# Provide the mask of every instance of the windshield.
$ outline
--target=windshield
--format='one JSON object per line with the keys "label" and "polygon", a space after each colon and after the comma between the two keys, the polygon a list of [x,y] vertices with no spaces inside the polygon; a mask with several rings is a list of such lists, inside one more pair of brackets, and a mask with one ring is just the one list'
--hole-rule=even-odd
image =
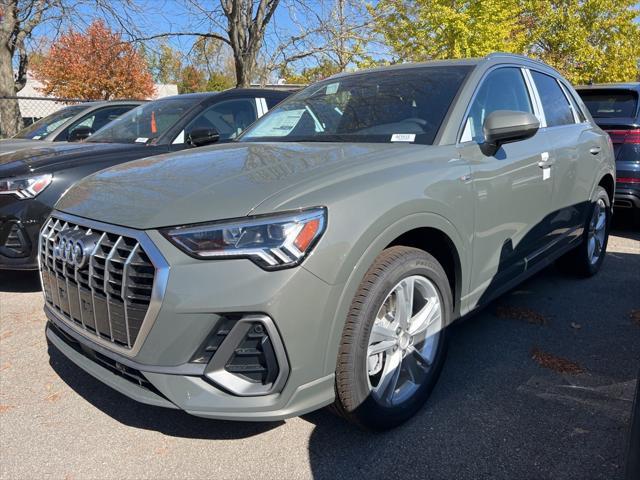
{"label": "windshield", "polygon": [[635,117],[638,104],[638,97],[637,93],[631,90],[614,89],[610,90],[597,90],[582,90],[578,92],[591,114],[595,118],[614,118]]}
{"label": "windshield", "polygon": [[99,130],[89,138],[86,142],[127,143],[147,143],[154,139],[159,137],[169,130],[184,114],[200,101],[200,98],[188,97],[186,98],[175,98],[163,100],[159,100],[142,105],[130,111]]}
{"label": "windshield", "polygon": [[286,100],[257,122],[241,137],[241,141],[293,142],[297,141],[340,142],[408,142],[424,144],[432,144],[451,103],[471,67],[465,66],[428,66],[378,71],[353,75],[326,81],[310,86],[298,94]]}
{"label": "windshield", "polygon": [[39,140],[45,139],[45,138],[75,115],[87,108],[86,105],[76,105],[63,108],[37,121],[36,122],[20,131],[14,138],[24,139]]}

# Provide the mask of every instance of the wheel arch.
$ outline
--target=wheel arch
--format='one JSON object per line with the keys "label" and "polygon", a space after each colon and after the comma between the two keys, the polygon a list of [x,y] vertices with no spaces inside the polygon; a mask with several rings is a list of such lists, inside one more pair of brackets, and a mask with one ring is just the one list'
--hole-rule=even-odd
{"label": "wheel arch", "polygon": [[337,295],[337,307],[334,311],[325,357],[325,372],[335,371],[340,341],[349,309],[362,280],[377,256],[388,247],[398,245],[410,246],[427,251],[440,262],[447,273],[454,272],[454,279],[450,279],[453,285],[454,299],[454,314],[451,319],[455,319],[460,315],[461,301],[464,296],[464,289],[468,282],[468,278],[469,250],[455,226],[445,218],[435,213],[416,213],[408,216],[389,226],[377,235],[374,241],[367,243],[367,247],[353,255],[354,260],[345,262],[352,271],[345,283],[339,286]]}
{"label": "wheel arch", "polygon": [[613,206],[614,202],[615,186],[615,182],[613,177],[610,173],[606,173],[600,178],[598,185],[602,187],[606,190],[610,200],[610,205]]}

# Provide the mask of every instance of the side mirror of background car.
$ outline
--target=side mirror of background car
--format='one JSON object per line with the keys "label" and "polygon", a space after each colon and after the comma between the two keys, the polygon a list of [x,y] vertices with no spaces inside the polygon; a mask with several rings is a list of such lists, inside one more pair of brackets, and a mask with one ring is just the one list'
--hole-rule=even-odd
{"label": "side mirror of background car", "polygon": [[85,139],[92,135],[94,131],[91,127],[85,126],[79,126],[72,130],[71,130],[68,136],[68,141],[73,142],[80,141]]}
{"label": "side mirror of background car", "polygon": [[483,129],[485,140],[480,146],[483,153],[488,156],[493,156],[503,144],[524,140],[532,137],[539,130],[539,122],[537,118],[530,113],[526,112],[506,110],[498,110],[491,113],[485,120],[483,125]]}
{"label": "side mirror of background car", "polygon": [[219,133],[215,129],[211,128],[198,128],[190,132],[187,139],[187,143],[191,145],[196,147],[201,146],[212,144],[218,141],[220,137]]}

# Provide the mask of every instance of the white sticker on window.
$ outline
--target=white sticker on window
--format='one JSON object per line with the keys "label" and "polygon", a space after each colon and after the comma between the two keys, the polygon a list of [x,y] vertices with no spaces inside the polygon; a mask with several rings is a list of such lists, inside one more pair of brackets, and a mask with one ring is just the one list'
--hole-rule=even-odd
{"label": "white sticker on window", "polygon": [[37,135],[32,137],[33,140],[37,140],[41,139],[41,135]]}
{"label": "white sticker on window", "polygon": [[542,169],[543,173],[543,180],[546,180],[550,178],[551,169],[550,167],[546,167]]}
{"label": "white sticker on window", "polygon": [[335,94],[338,90],[339,86],[339,82],[335,82],[328,85],[327,86],[325,92],[326,95],[330,95]]}
{"label": "white sticker on window", "polygon": [[415,140],[416,135],[414,134],[393,134],[391,137],[391,142],[414,142]]}
{"label": "white sticker on window", "polygon": [[137,139],[136,137],[135,143],[146,143],[148,141],[148,137],[138,137]]}

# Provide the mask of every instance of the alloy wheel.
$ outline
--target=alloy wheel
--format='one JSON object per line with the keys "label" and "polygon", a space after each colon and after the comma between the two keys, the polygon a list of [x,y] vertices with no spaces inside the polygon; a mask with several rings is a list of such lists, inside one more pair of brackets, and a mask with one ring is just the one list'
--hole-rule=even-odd
{"label": "alloy wheel", "polygon": [[396,405],[410,398],[426,379],[435,358],[442,326],[442,309],[440,296],[434,284],[426,277],[415,275],[403,279],[391,290],[377,313],[368,342],[367,359],[367,372],[371,395],[381,404],[388,406]]}

